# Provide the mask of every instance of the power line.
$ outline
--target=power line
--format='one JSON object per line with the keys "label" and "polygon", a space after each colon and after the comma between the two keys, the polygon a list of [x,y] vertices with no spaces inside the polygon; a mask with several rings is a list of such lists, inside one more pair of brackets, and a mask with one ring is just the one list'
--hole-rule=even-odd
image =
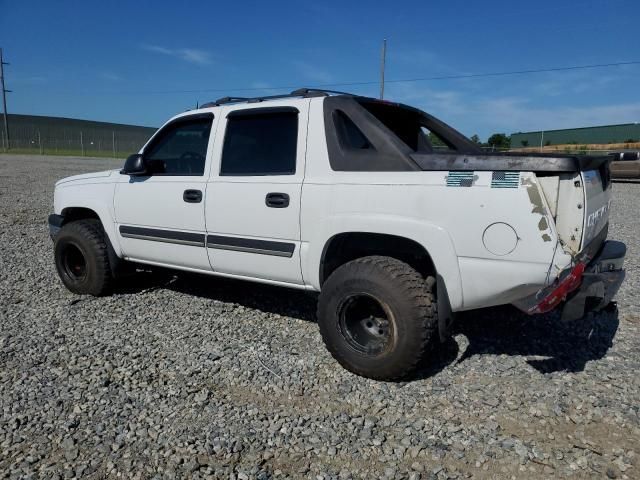
{"label": "power line", "polygon": [[[385,84],[392,83],[407,83],[427,81],[437,81],[476,78],[509,76],[568,71],[614,67],[640,65],[640,60],[597,64],[577,65],[531,69],[477,73],[398,79],[385,80]],[[210,93],[221,92],[290,90],[299,88],[299,85],[285,85],[269,87],[243,87],[213,88],[169,90],[109,91],[96,91],[83,93],[102,94],[132,94],[136,95],[149,94],[179,94]],[[348,87],[378,85],[380,81],[352,81],[348,82],[322,83],[310,85],[311,88]],[[74,91],[69,91],[68,94],[77,94],[82,92]]]}
{"label": "power line", "polygon": [[[640,61],[626,61],[601,64],[577,65],[561,67],[556,67],[507,71],[438,76],[389,80],[385,80],[385,83],[405,83],[425,81],[431,81],[474,78],[506,76],[565,71],[587,69],[604,68],[633,65],[639,65]],[[285,86],[263,87],[221,88],[186,90],[158,91],[152,93],[194,93],[237,91],[285,90],[298,88],[300,85],[289,85]],[[354,81],[352,82],[324,83],[313,85],[313,87],[336,87],[377,85],[379,81]]]}
{"label": "power line", "polygon": [[552,72],[585,69],[602,68],[618,66],[633,65],[640,64],[640,61],[631,61],[629,62],[619,62],[604,64],[597,64],[572,66],[549,68],[534,69],[510,71],[482,73],[444,76],[396,80],[390,80],[386,83],[397,82],[395,83],[433,80],[460,79],[468,78],[487,77],[515,75]]}

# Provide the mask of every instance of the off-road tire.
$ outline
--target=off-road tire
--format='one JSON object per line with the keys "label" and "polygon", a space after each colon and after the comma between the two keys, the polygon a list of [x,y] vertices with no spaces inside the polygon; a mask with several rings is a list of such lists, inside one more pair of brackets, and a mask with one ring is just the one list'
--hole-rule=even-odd
{"label": "off-road tire", "polygon": [[[435,278],[429,277],[425,280],[417,271],[407,264],[394,258],[381,256],[368,256],[351,261],[337,268],[324,283],[318,302],[318,321],[323,341],[334,358],[346,369],[361,376],[378,380],[395,381],[401,380],[414,373],[420,362],[431,349],[435,348],[438,342],[438,323],[435,292]],[[381,352],[373,353],[360,351],[354,344],[353,336],[344,333],[344,310],[352,298],[372,296],[392,318],[387,323],[392,325],[391,341]],[[356,330],[361,322],[356,321]]]}
{"label": "off-road tire", "polygon": [[113,283],[112,271],[110,267],[108,247],[105,233],[99,219],[84,219],[65,224],[56,236],[54,247],[55,264],[59,275],[64,285],[73,293],[100,296],[110,293]]}

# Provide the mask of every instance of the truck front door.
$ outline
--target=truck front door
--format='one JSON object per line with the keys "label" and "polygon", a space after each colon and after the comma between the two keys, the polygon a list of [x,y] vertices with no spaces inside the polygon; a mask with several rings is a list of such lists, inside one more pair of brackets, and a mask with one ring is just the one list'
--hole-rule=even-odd
{"label": "truck front door", "polygon": [[144,148],[143,155],[149,168],[149,176],[135,176],[123,175],[116,188],[114,200],[115,219],[121,245],[125,258],[138,262],[172,266],[180,268],[211,271],[205,246],[205,220],[204,211],[206,187],[211,163],[206,161],[213,139],[212,130],[213,114],[195,114],[181,117],[165,125]]}

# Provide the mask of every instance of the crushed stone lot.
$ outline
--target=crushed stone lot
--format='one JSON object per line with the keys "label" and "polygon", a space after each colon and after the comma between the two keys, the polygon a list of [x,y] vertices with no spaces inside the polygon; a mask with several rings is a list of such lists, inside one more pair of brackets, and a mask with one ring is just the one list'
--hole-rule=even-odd
{"label": "crushed stone lot", "polygon": [[309,478],[313,479],[582,478],[640,478],[640,277],[638,239],[640,232],[640,183],[615,183],[609,237],[628,243],[627,278],[618,296],[618,310],[602,312],[575,323],[561,323],[555,314],[530,318],[506,307],[461,314],[454,339],[429,360],[416,378],[404,383],[383,383],[357,377],[342,369],[324,349],[315,320],[315,298],[298,291],[192,274],[142,273],[124,283],[113,296],[98,298],[74,295],[66,290],[56,275],[46,219],[52,211],[54,181],[64,176],[122,166],[120,160],[0,155],[0,478],[204,478],[227,479]]}

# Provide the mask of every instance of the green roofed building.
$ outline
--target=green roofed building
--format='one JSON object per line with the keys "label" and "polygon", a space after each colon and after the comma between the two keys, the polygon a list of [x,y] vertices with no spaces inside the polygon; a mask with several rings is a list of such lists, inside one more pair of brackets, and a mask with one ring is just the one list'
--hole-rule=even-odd
{"label": "green roofed building", "polygon": [[586,144],[597,144],[624,143],[629,141],[640,142],[640,123],[625,124],[602,126],[527,132],[519,132],[511,134],[511,148],[530,147],[537,147],[541,145]]}

